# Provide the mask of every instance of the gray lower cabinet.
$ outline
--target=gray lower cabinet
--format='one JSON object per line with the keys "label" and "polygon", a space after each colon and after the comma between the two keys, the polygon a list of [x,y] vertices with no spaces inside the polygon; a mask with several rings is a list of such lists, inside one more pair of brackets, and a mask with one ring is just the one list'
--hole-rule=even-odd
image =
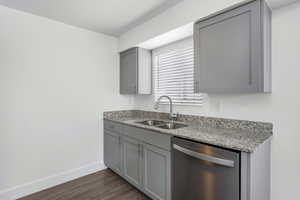
{"label": "gray lower cabinet", "polygon": [[171,168],[170,164],[171,160],[170,145],[171,141],[171,137],[154,132],[122,125],[108,121],[104,121],[104,161],[106,165],[150,197],[155,200],[171,200]]}
{"label": "gray lower cabinet", "polygon": [[142,163],[143,165],[142,158],[142,146],[140,142],[139,141],[132,138],[127,137],[123,136],[125,137],[122,137],[123,166],[124,167],[123,172],[123,176],[130,182],[136,186],[141,188],[142,186],[143,179],[142,178],[143,174],[142,169],[143,171]]}
{"label": "gray lower cabinet", "polygon": [[199,20],[194,25],[194,39],[195,61],[195,93],[250,93],[271,92],[271,11],[264,0],[254,0],[246,3],[240,4]]}
{"label": "gray lower cabinet", "polygon": [[121,174],[122,170],[122,166],[121,149],[121,144],[120,139],[121,139],[118,133],[114,133],[106,130],[104,132],[104,163],[112,169],[118,173]]}
{"label": "gray lower cabinet", "polygon": [[[106,166],[110,168],[128,181],[137,188],[155,200],[172,200],[171,191],[171,136],[161,134],[156,132],[125,125],[121,125],[104,119],[104,161]],[[248,153],[242,152],[240,159],[240,200],[270,200],[270,148],[271,140],[268,140],[253,153]]]}
{"label": "gray lower cabinet", "polygon": [[164,150],[154,146],[146,144],[143,145],[144,178],[144,189],[145,193],[152,197],[153,199],[158,200],[171,200],[171,194],[170,179],[171,181],[170,172],[170,152]]}

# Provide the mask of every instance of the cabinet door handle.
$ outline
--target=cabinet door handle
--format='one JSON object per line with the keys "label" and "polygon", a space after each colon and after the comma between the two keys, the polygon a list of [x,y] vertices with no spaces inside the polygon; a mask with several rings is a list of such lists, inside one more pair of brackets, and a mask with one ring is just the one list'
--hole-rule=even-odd
{"label": "cabinet door handle", "polygon": [[228,167],[234,167],[235,165],[234,161],[233,160],[229,160],[216,157],[205,154],[204,154],[187,149],[183,147],[179,146],[175,144],[173,144],[173,148],[183,153],[200,160],[206,161],[223,166]]}
{"label": "cabinet door handle", "polygon": [[139,151],[138,149],[140,155],[141,155],[142,158],[143,156],[143,148],[142,144],[139,144],[138,147]]}

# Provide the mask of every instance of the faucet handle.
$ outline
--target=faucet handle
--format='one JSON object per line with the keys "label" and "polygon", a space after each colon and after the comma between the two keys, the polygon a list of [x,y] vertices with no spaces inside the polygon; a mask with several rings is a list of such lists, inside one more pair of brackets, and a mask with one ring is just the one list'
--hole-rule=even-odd
{"label": "faucet handle", "polygon": [[157,110],[159,106],[159,102],[157,100],[154,105],[154,109]]}
{"label": "faucet handle", "polygon": [[177,112],[178,113],[174,113],[170,114],[170,116],[171,120],[176,121],[178,117],[179,113]]}

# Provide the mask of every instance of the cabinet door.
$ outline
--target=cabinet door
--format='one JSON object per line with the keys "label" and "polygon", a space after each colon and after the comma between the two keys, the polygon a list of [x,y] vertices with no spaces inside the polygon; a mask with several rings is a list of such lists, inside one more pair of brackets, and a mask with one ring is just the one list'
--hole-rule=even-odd
{"label": "cabinet door", "polygon": [[120,93],[123,94],[135,94],[137,93],[137,89],[138,63],[138,48],[133,48],[121,53],[120,54]]}
{"label": "cabinet door", "polygon": [[194,29],[195,53],[195,89],[197,93],[201,92],[205,93],[240,92],[258,92],[259,88],[259,80],[261,65],[261,53],[260,14],[260,1],[253,2],[203,20],[195,24]]}
{"label": "cabinet door", "polygon": [[171,180],[170,171],[170,152],[161,149],[152,145],[144,144],[143,146],[144,168],[144,191],[155,200],[171,200],[171,195],[170,178]]}
{"label": "cabinet door", "polygon": [[122,170],[121,159],[121,148],[120,138],[119,134],[104,130],[104,161],[106,166],[114,170],[118,173],[121,174]]}
{"label": "cabinet door", "polygon": [[124,177],[130,182],[137,187],[141,188],[142,186],[142,155],[141,157],[142,151],[141,153],[142,145],[138,142],[140,141],[127,137],[122,137],[123,157]]}

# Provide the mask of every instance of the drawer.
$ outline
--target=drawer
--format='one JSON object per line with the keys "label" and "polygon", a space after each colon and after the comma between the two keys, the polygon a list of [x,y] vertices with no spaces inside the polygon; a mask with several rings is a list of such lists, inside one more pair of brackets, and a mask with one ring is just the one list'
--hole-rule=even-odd
{"label": "drawer", "polygon": [[104,129],[115,133],[121,133],[119,134],[123,133],[123,127],[122,125],[108,120],[104,120]]}
{"label": "drawer", "polygon": [[171,147],[171,136],[159,133],[154,131],[146,130],[141,128],[137,128],[129,126],[124,126],[123,136],[124,135],[131,137],[144,142],[161,148],[166,150],[170,151]]}

